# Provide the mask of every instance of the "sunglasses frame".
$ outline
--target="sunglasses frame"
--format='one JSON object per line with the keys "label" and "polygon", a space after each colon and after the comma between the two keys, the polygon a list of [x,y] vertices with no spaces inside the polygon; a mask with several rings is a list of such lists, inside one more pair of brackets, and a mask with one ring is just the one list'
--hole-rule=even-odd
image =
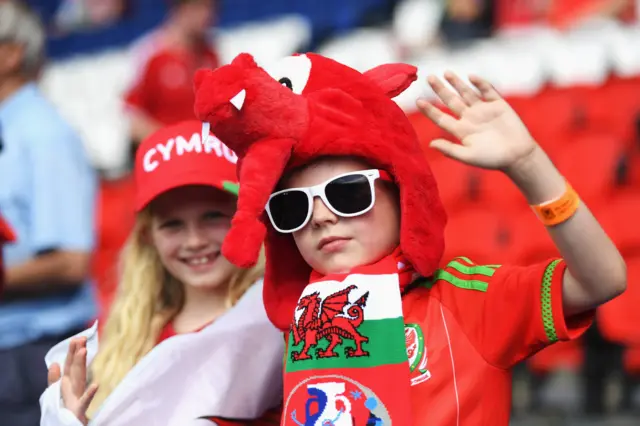
{"label": "sunglasses frame", "polygon": [[[314,207],[314,198],[319,197],[327,208],[337,216],[346,218],[359,216],[365,214],[371,210],[375,204],[375,183],[376,179],[381,179],[387,181],[392,181],[391,177],[387,172],[377,169],[364,170],[345,173],[335,176],[317,185],[310,187],[289,188],[275,192],[270,196],[265,208],[270,221],[276,231],[284,234],[297,232],[306,226],[309,222],[312,216]],[[357,175],[366,177],[368,182],[371,193],[371,204],[365,209],[355,213],[343,213],[336,210],[327,199],[325,191],[326,186],[338,179],[345,177]],[[302,192],[306,195],[308,202],[307,216],[301,225],[291,230],[281,230],[275,223],[269,206],[271,199],[278,195],[293,191],[298,191]]]}

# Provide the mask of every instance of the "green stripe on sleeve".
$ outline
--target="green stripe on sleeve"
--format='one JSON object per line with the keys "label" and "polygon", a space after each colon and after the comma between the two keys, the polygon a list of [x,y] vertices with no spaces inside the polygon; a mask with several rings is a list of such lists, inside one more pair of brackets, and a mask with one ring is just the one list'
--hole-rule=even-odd
{"label": "green stripe on sleeve", "polygon": [[550,343],[558,342],[558,338],[553,316],[551,294],[551,288],[555,269],[562,259],[557,259],[550,263],[545,270],[542,281],[541,296],[542,317],[545,333]]}
{"label": "green stripe on sleeve", "polygon": [[483,275],[488,277],[492,277],[495,273],[495,269],[490,267],[474,265],[475,266],[468,266],[454,260],[454,261],[448,263],[447,266],[460,272],[464,274],[471,275]]}

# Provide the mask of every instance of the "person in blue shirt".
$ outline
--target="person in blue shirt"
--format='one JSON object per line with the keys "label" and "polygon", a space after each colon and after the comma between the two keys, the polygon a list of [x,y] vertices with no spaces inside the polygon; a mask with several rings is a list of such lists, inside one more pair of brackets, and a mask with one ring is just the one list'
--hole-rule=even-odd
{"label": "person in blue shirt", "polygon": [[16,243],[2,247],[5,264],[5,286],[0,303],[0,423],[13,426],[31,426],[39,423],[40,414],[38,398],[47,385],[47,371],[42,359],[53,344],[85,328],[97,313],[91,284],[88,279],[94,239],[94,207],[96,191],[96,175],[89,162],[80,139],[38,90],[35,82],[43,62],[45,37],[43,28],[35,15],[22,4],[10,0],[0,2],[0,137],[2,148],[0,155],[0,212],[16,234]]}

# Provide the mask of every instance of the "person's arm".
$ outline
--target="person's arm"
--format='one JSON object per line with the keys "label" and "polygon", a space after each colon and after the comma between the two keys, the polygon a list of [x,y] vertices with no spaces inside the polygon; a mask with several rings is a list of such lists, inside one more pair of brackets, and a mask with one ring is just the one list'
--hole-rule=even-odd
{"label": "person's arm", "polygon": [[[626,289],[626,264],[618,250],[586,206],[582,201],[575,214],[568,220],[558,225],[546,228],[567,265],[567,269],[563,282],[563,296],[565,315],[571,315],[593,309],[620,294]],[[518,187],[531,205],[536,205],[556,198],[566,191],[566,183],[563,177],[543,151],[537,146],[529,156],[505,171],[510,178]]]}
{"label": "person's arm", "polygon": [[43,130],[48,137],[41,137],[40,132],[34,132],[30,140],[30,168],[29,175],[30,181],[29,204],[26,210],[29,233],[25,236],[36,255],[23,263],[10,266],[6,272],[6,282],[7,290],[36,291],[40,288],[58,284],[82,284],[88,276],[94,240],[94,211],[96,183],[96,176],[82,150],[81,143],[72,131],[57,125]]}
{"label": "person's arm", "polygon": [[[556,199],[566,191],[566,183],[563,177],[533,138],[515,112],[489,83],[477,77],[469,77],[480,93],[479,94],[451,72],[444,75],[458,93],[451,91],[435,76],[430,76],[428,81],[438,96],[459,119],[444,113],[426,100],[418,100],[418,106],[424,114],[440,127],[461,140],[460,144],[441,139],[432,141],[431,146],[449,157],[480,168],[501,170],[517,185],[532,206]],[[626,265],[620,253],[582,201],[575,214],[563,223],[547,228],[567,266],[562,283],[562,298],[564,313],[566,317],[588,311],[621,294],[626,288]]]}
{"label": "person's arm", "polygon": [[8,268],[6,272],[6,285],[7,289],[24,288],[46,284],[77,285],[83,282],[89,273],[91,257],[88,252],[55,251],[32,258],[21,264]]}

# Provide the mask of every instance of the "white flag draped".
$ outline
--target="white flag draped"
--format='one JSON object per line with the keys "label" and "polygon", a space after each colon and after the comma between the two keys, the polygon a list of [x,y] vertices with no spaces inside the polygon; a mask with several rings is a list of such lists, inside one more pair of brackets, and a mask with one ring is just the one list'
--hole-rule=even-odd
{"label": "white flag draped", "polygon": [[[89,424],[93,426],[183,426],[214,425],[211,421],[197,419],[207,416],[218,416],[230,418],[255,418],[280,402],[282,395],[282,365],[284,345],[282,333],[275,329],[267,319],[262,300],[262,284],[255,284],[243,297],[235,307],[200,332],[175,336],[159,344],[130,371],[121,383],[109,396]],[[40,426],[82,426],[68,410],[62,408],[59,381],[44,392],[40,399],[42,413]],[[59,363],[62,369],[71,338],[53,347],[44,359],[48,367],[54,362]],[[88,337],[88,364],[94,358],[98,348],[97,325],[80,334]]]}

